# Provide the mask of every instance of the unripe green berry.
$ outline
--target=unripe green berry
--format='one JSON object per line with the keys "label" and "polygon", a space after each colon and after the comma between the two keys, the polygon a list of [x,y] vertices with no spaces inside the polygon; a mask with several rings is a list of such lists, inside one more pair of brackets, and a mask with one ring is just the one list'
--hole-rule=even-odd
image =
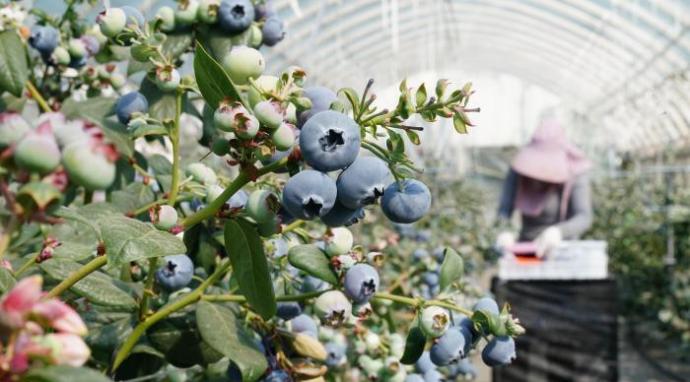
{"label": "unripe green berry", "polygon": [[450,315],[446,309],[436,306],[428,306],[422,311],[420,319],[420,326],[422,330],[428,337],[435,338],[439,337],[445,333],[450,325]]}
{"label": "unripe green berry", "polygon": [[279,102],[273,101],[261,101],[254,106],[254,111],[255,115],[261,124],[272,130],[277,129],[283,122],[285,118],[285,112]]}
{"label": "unripe green berry", "polygon": [[63,150],[63,164],[71,181],[91,191],[96,190],[105,190],[114,182],[116,173],[116,167],[114,161],[87,140],[81,140],[70,144]]}
{"label": "unripe green berry", "polygon": [[155,217],[154,225],[158,228],[162,230],[169,230],[177,224],[178,216],[176,209],[174,207],[167,205],[163,205],[158,208],[156,219]]}
{"label": "unripe green berry", "polygon": [[192,163],[187,166],[186,170],[187,174],[193,178],[196,181],[203,184],[208,185],[217,184],[217,177],[215,173],[211,168],[207,166],[202,163]]}
{"label": "unripe green berry", "polygon": [[97,22],[100,28],[102,34],[106,36],[111,38],[122,32],[125,27],[126,23],[126,15],[124,11],[120,8],[109,8],[102,12],[101,12],[97,18]]}
{"label": "unripe green berry", "polygon": [[59,47],[56,47],[52,54],[52,61],[57,65],[67,65],[71,62],[71,57],[67,49],[61,46],[57,46]]}
{"label": "unripe green berry", "polygon": [[180,2],[176,11],[175,16],[175,21],[177,25],[190,25],[196,21],[199,7],[199,2],[196,0],[187,0],[183,2]]}
{"label": "unripe green berry", "polygon": [[161,31],[166,32],[172,32],[175,28],[175,10],[171,7],[167,6],[163,6],[156,11],[155,20],[160,20],[158,25]]}
{"label": "unripe green berry", "polygon": [[277,150],[281,151],[285,151],[293,147],[295,140],[294,125],[289,124],[284,122],[272,133],[271,138]]}
{"label": "unripe green berry", "polygon": [[242,85],[247,84],[250,78],[255,79],[259,77],[263,72],[265,68],[265,62],[261,53],[257,50],[253,48],[245,46],[234,46],[231,50],[224,58],[222,62],[223,67],[227,72],[234,83]]}
{"label": "unripe green berry", "polygon": [[256,190],[250,194],[246,207],[247,214],[258,223],[264,223],[269,222],[274,219],[279,208],[279,202],[277,196],[266,190]]}
{"label": "unripe green berry", "polygon": [[218,10],[220,6],[220,0],[199,0],[198,19],[203,22],[209,24],[213,24],[217,22]]}
{"label": "unripe green berry", "polygon": [[52,171],[60,164],[61,154],[58,145],[52,133],[39,133],[35,131],[30,131],[16,144],[14,155],[14,159],[18,166],[34,172],[42,173],[47,173]]}

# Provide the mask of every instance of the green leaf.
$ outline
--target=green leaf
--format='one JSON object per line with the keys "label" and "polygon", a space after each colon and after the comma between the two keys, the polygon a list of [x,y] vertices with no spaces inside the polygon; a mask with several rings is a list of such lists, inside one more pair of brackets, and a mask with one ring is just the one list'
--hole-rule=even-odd
{"label": "green leaf", "polygon": [[425,103],[427,99],[427,94],[426,90],[425,85],[423,82],[419,87],[417,91],[415,96],[416,98],[416,103],[417,107],[422,107]]}
{"label": "green leaf", "polygon": [[[137,306],[136,301],[127,293],[115,286],[111,278],[102,272],[96,271],[90,274],[72,286],[69,290],[85,298],[94,304],[122,308],[129,310],[134,310]],[[80,263],[67,259],[53,258],[40,263],[40,268],[49,275],[52,279],[60,281],[65,279],[82,267]]]}
{"label": "green leaf", "polygon": [[[148,77],[144,77],[140,86],[140,91],[147,99],[149,106],[148,112],[149,116],[162,122],[174,120],[176,112],[176,96],[174,92],[162,92],[155,83],[151,81]],[[183,103],[186,101],[183,98]]]}
{"label": "green leaf", "polygon": [[445,254],[443,262],[440,269],[440,275],[439,280],[441,291],[445,290],[455,282],[459,281],[462,278],[464,270],[464,265],[462,257],[457,252],[450,248],[445,248],[444,253]]}
{"label": "green leaf", "polygon": [[143,259],[181,254],[186,253],[186,248],[180,239],[170,233],[158,230],[153,225],[119,214],[115,214],[98,222],[102,233],[109,264],[116,266]]}
{"label": "green leaf", "polygon": [[118,99],[110,97],[95,97],[80,101],[76,101],[70,97],[62,104],[61,112],[71,119],[84,118],[90,120],[95,123],[101,124],[105,118],[113,113],[113,108]]}
{"label": "green leaf", "polygon": [[84,367],[73,367],[61,365],[56,365],[54,366],[43,367],[30,369],[28,373],[20,380],[23,382],[110,382],[111,380],[101,373],[95,370]]}
{"label": "green leaf", "polygon": [[423,354],[426,342],[426,337],[420,328],[415,326],[410,329],[407,337],[404,352],[400,360],[400,362],[407,365],[411,365],[415,363],[421,356]]}
{"label": "green leaf", "polygon": [[17,201],[25,207],[35,206],[40,210],[44,210],[51,204],[60,200],[62,193],[54,186],[48,183],[38,181],[34,181],[22,186],[17,193]]}
{"label": "green leaf", "polygon": [[151,203],[155,200],[155,195],[151,187],[139,182],[128,184],[124,189],[112,192],[111,197],[111,204],[119,210],[124,213],[135,210]]}
{"label": "green leaf", "polygon": [[315,245],[308,244],[310,245],[299,245],[291,248],[288,253],[288,260],[291,265],[311,275],[327,282],[333,285],[337,285],[337,276],[331,267],[329,259],[325,253]]}
{"label": "green leaf", "polygon": [[25,47],[16,31],[14,30],[6,30],[0,34],[0,92],[6,91],[17,97],[21,97],[25,85],[28,79],[29,71]]}
{"label": "green leaf", "polygon": [[225,307],[205,301],[197,303],[196,314],[198,329],[203,339],[212,348],[230,359],[240,369],[243,381],[257,381],[268,367],[267,360],[251,339],[249,335],[237,321],[233,312]]}
{"label": "green leaf", "polygon": [[224,231],[225,245],[233,267],[233,277],[237,279],[241,293],[245,296],[249,305],[264,319],[268,319],[274,316],[276,312],[276,304],[275,295],[262,241],[255,227],[246,221],[242,220],[228,220],[225,225]]}
{"label": "green leaf", "polygon": [[354,89],[350,88],[343,88],[338,91],[338,95],[344,95],[348,100],[351,106],[354,116],[359,115],[360,111],[360,99],[358,93]]}
{"label": "green leaf", "polygon": [[147,124],[139,126],[128,130],[132,139],[135,139],[146,136],[163,136],[168,134],[168,129],[161,125],[155,124],[153,125]]}
{"label": "green leaf", "polygon": [[0,268],[0,293],[4,293],[11,289],[14,285],[15,285],[16,281],[12,274],[8,269],[4,268]]}
{"label": "green leaf", "polygon": [[221,59],[231,50],[233,46],[242,45],[240,46],[248,45],[251,37],[251,28],[242,33],[230,37],[227,32],[223,31],[220,27],[214,26],[209,26],[205,28],[199,28],[198,36],[209,55],[217,60]]}
{"label": "green leaf", "polygon": [[411,130],[405,130],[405,132],[410,141],[415,145],[420,145],[421,142],[419,136],[415,131]]}
{"label": "green leaf", "polygon": [[170,363],[177,367],[186,368],[195,365],[206,365],[217,362],[224,357],[222,354],[211,347],[202,337],[197,324],[197,315],[193,312],[186,312],[182,314],[175,314],[160,321],[147,330],[147,337],[156,350],[162,352]]}
{"label": "green leaf", "polygon": [[453,125],[456,131],[461,134],[465,134],[468,132],[467,127],[461,116],[457,113],[453,115]]}
{"label": "green leaf", "polygon": [[435,92],[437,100],[442,100],[444,94],[449,82],[447,79],[439,79],[436,85]]}
{"label": "green leaf", "polygon": [[247,109],[251,109],[240,95],[235,86],[223,68],[207,52],[201,44],[197,44],[194,62],[194,71],[198,87],[202,95],[208,104],[215,110],[221,101],[225,100],[242,102]]}

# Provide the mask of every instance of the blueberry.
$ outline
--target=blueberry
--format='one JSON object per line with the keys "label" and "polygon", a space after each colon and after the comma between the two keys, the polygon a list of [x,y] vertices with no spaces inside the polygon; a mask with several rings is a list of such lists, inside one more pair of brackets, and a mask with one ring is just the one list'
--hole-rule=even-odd
{"label": "blueberry", "polygon": [[381,202],[382,212],[392,221],[398,223],[412,223],[422,218],[429,210],[431,203],[431,195],[429,189],[422,182],[412,179],[407,179],[400,182],[394,182],[385,189]]}
{"label": "blueberry", "polygon": [[202,184],[207,185],[217,184],[217,177],[214,170],[202,163],[197,162],[189,164],[186,168],[187,175],[192,177],[196,181]]}
{"label": "blueberry", "polygon": [[480,310],[488,313],[492,315],[498,316],[500,314],[499,307],[495,300],[489,297],[483,297],[476,302],[473,308],[474,312]]}
{"label": "blueberry", "polygon": [[248,29],[255,17],[254,7],[250,0],[222,0],[218,13],[218,21],[221,28],[230,33],[239,33]]}
{"label": "blueberry", "polygon": [[277,311],[276,315],[284,320],[291,320],[297,317],[302,313],[302,309],[298,302],[277,302]]}
{"label": "blueberry", "polygon": [[115,106],[115,109],[118,120],[123,124],[128,124],[131,118],[134,113],[146,113],[149,107],[148,102],[145,96],[137,91],[134,91],[121,96],[118,100]]}
{"label": "blueberry", "polygon": [[430,370],[435,370],[436,366],[431,360],[429,351],[424,351],[420,357],[415,364],[415,369],[418,373],[423,374]]}
{"label": "blueberry", "polygon": [[424,378],[419,374],[408,374],[405,379],[404,382],[425,382]]}
{"label": "blueberry", "polygon": [[138,28],[142,30],[146,22],[143,15],[137,8],[130,6],[122,6],[121,8],[124,12],[126,16],[126,27],[133,29]]}
{"label": "blueberry", "polygon": [[279,208],[279,202],[276,195],[266,190],[256,190],[250,194],[246,204],[246,210],[248,215],[258,223],[267,223],[274,219]]}
{"label": "blueberry", "polygon": [[277,370],[272,370],[267,376],[260,380],[263,382],[291,382],[293,381],[289,374],[285,371],[281,369],[275,369]]}
{"label": "blueberry", "polygon": [[154,220],[154,225],[158,228],[164,230],[168,230],[175,226],[177,222],[178,216],[176,209],[174,207],[167,205],[163,205],[159,207]]}
{"label": "blueberry", "polygon": [[311,219],[317,217],[323,216],[330,211],[334,204],[337,194],[337,190],[335,182],[327,174],[312,170],[304,170],[289,179],[285,185],[283,192],[283,204],[289,213],[297,218],[304,219]]}
{"label": "blueberry", "polygon": [[315,277],[307,275],[308,276],[303,277],[301,287],[301,292],[306,293],[324,290],[328,288],[328,284],[324,281]]}
{"label": "blueberry", "polygon": [[172,7],[166,6],[161,6],[157,11],[155,15],[155,20],[160,20],[158,25],[161,30],[165,32],[172,32],[175,28],[175,11]]}
{"label": "blueberry", "polygon": [[412,256],[415,261],[421,261],[427,258],[429,255],[428,251],[422,248],[418,248],[413,251]]}
{"label": "blueberry", "polygon": [[499,337],[494,337],[485,347],[482,352],[482,361],[488,366],[492,367],[506,365],[510,364],[516,357],[515,343],[512,337],[506,336],[501,336]]}
{"label": "blueberry", "polygon": [[0,115],[0,148],[7,147],[19,141],[25,134],[31,130],[31,129],[28,123],[20,114],[12,112],[2,112]]}
{"label": "blueberry", "polygon": [[44,56],[50,56],[57,46],[59,41],[59,32],[53,26],[43,26],[37,25],[32,28],[30,37],[29,37],[28,41],[31,46]]}
{"label": "blueberry", "polygon": [[432,256],[439,262],[442,262],[445,256],[445,248],[443,247],[438,247],[432,252]]}
{"label": "blueberry", "polygon": [[449,366],[449,373],[451,377],[456,377],[461,376],[465,380],[472,379],[476,378],[476,371],[473,365],[468,358],[463,358],[458,362],[454,364]]}
{"label": "blueberry", "polygon": [[321,294],[316,300],[314,304],[314,309],[323,324],[329,326],[339,326],[351,318],[352,304],[342,292],[333,290]]}
{"label": "blueberry", "polygon": [[338,201],[344,206],[351,209],[356,209],[376,202],[379,197],[383,194],[387,184],[390,183],[391,173],[386,163],[377,157],[371,156],[359,156],[350,166],[341,173],[337,180],[338,194]]}
{"label": "blueberry", "polygon": [[246,191],[242,190],[240,190],[237,192],[228,200],[227,205],[232,209],[239,209],[244,208],[247,203],[249,196]]}
{"label": "blueberry", "polygon": [[80,39],[84,45],[86,52],[89,56],[93,56],[97,54],[100,50],[101,44],[96,36],[90,35],[84,35],[80,37]]}
{"label": "blueberry", "polygon": [[329,110],[332,103],[337,100],[337,94],[332,90],[322,86],[305,87],[303,91],[303,96],[309,98],[312,104],[311,108],[307,110],[299,112],[297,117],[298,119],[298,127],[302,127],[310,118],[320,112]]}
{"label": "blueberry", "polygon": [[427,242],[431,240],[432,234],[430,230],[425,230],[417,232],[415,239],[416,241],[421,242]]}
{"label": "blueberry", "polygon": [[62,161],[70,180],[88,190],[105,190],[115,181],[116,173],[116,163],[115,165],[116,154],[112,147],[108,145],[98,145],[91,142],[82,140],[69,144],[63,151],[63,157]]}
{"label": "blueberry", "polygon": [[473,321],[468,317],[462,315],[461,318],[455,318],[455,326],[461,328],[467,339],[467,343],[470,348],[473,343],[474,345],[475,340],[478,339],[479,333],[476,329]]}
{"label": "blueberry", "polygon": [[108,37],[114,37],[120,33],[124,29],[127,22],[127,16],[123,9],[119,8],[109,8],[98,15],[97,20],[101,33]]}
{"label": "blueberry", "polygon": [[343,365],[346,361],[346,347],[338,343],[332,342],[328,342],[325,346],[327,353],[327,357],[325,362],[328,367],[334,368]]}
{"label": "blueberry", "polygon": [[336,201],[332,209],[325,215],[321,217],[323,223],[330,227],[349,226],[355,224],[364,219],[365,213],[364,208],[359,208],[355,210],[352,210],[345,207],[336,200]]}
{"label": "blueberry", "polygon": [[249,79],[255,79],[262,75],[265,68],[265,61],[262,54],[256,49],[246,46],[234,46],[226,56],[222,59],[222,65],[234,83],[242,85],[249,83]]}
{"label": "blueberry", "polygon": [[315,338],[319,337],[318,336],[318,328],[316,322],[309,316],[305,314],[300,314],[289,321],[290,326],[290,330],[294,333],[300,333],[307,334]]}
{"label": "blueberry", "polygon": [[432,346],[430,352],[430,356],[433,363],[438,366],[445,366],[462,358],[465,356],[466,338],[461,329],[456,327],[452,327],[443,334]]}
{"label": "blueberry", "polygon": [[261,101],[254,106],[254,112],[258,120],[265,126],[271,130],[277,129],[283,122],[285,118],[285,111],[278,101]]}
{"label": "blueberry", "polygon": [[220,5],[220,0],[200,0],[198,12],[198,19],[203,22],[209,24],[213,24],[217,22],[219,9]]}
{"label": "blueberry", "polygon": [[369,301],[376,292],[379,286],[379,275],[377,270],[370,265],[361,263],[354,266],[346,272],[344,280],[344,289],[346,294],[356,303],[364,303]]}
{"label": "blueberry", "polygon": [[155,272],[156,280],[162,288],[170,292],[178,290],[188,285],[192,279],[194,271],[194,266],[191,259],[187,255],[181,254],[183,255],[174,255],[165,257],[162,266]]}
{"label": "blueberry", "polygon": [[175,13],[175,25],[188,25],[192,24],[196,21],[198,13],[199,8],[199,4],[198,0],[186,0],[178,4],[178,8]]}
{"label": "blueberry", "polygon": [[291,149],[295,142],[295,127],[289,123],[283,122],[279,126],[271,135],[271,140],[275,146],[277,150],[281,151],[285,151]]}
{"label": "blueberry", "polygon": [[422,276],[422,281],[427,285],[432,288],[438,285],[439,283],[439,275],[435,272],[427,271],[429,272],[425,272]]}
{"label": "blueberry", "polygon": [[262,43],[270,47],[274,46],[284,39],[286,33],[284,28],[284,24],[282,20],[275,16],[273,16],[266,19],[262,28]]}
{"label": "blueberry", "polygon": [[446,331],[450,324],[450,317],[448,312],[446,309],[436,306],[429,306],[424,308],[421,315],[420,324],[421,329],[428,337],[435,338],[442,336]]}
{"label": "blueberry", "polygon": [[53,52],[50,58],[50,62],[55,65],[59,65],[64,66],[69,65],[71,58],[67,49],[61,46],[57,46]]}
{"label": "blueberry", "polygon": [[248,90],[248,96],[249,104],[253,107],[259,102],[265,99],[264,94],[269,93],[273,93],[276,91],[279,80],[278,77],[270,75],[261,75],[253,81],[253,83]]}
{"label": "blueberry", "polygon": [[346,168],[354,162],[359,152],[360,146],[360,132],[359,127],[353,119],[339,112],[328,110],[319,113],[310,118],[302,128],[300,136],[300,147],[304,160],[315,169],[322,171],[331,171]]}
{"label": "blueberry", "polygon": [[170,92],[176,90],[180,83],[181,78],[178,70],[171,65],[167,65],[165,66],[156,68],[155,75],[155,83],[159,89],[165,92]]}
{"label": "blueberry", "polygon": [[245,107],[238,103],[230,105],[223,103],[218,107],[214,113],[214,126],[220,130],[228,132],[234,132],[238,138],[245,139],[252,139],[258,133],[260,126],[258,121]]}
{"label": "blueberry", "polygon": [[271,0],[266,0],[264,1],[260,1],[254,6],[255,12],[255,21],[259,21],[275,15],[276,13]]}
{"label": "blueberry", "polygon": [[61,154],[56,140],[53,134],[48,131],[44,131],[31,130],[24,135],[16,144],[14,152],[14,160],[18,166],[33,172],[37,172],[42,174],[51,172],[60,164]]}
{"label": "blueberry", "polygon": [[330,230],[330,234],[325,241],[324,251],[331,257],[343,255],[347,254],[352,248],[354,242],[354,238],[350,230],[343,227],[335,228]]}
{"label": "blueberry", "polygon": [[439,382],[443,381],[443,376],[441,373],[434,369],[425,372],[424,375],[424,381],[427,382]]}

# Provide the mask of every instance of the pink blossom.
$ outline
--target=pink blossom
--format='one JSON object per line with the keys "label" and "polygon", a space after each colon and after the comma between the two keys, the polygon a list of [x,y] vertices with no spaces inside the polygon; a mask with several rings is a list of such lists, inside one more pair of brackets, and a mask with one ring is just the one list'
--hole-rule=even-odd
{"label": "pink blossom", "polygon": [[59,332],[71,333],[83,336],[87,334],[87,328],[80,316],[67,304],[57,299],[50,299],[39,302],[33,307],[32,312],[38,321],[46,324]]}
{"label": "pink blossom", "polygon": [[78,367],[86,363],[90,356],[90,350],[81,337],[77,335],[68,333],[50,333],[40,339],[52,349],[51,360],[54,364]]}
{"label": "pink blossom", "polygon": [[41,290],[42,282],[41,276],[31,276],[20,281],[4,296],[0,302],[0,324],[10,328],[15,329],[23,327],[25,323],[26,316],[31,310],[35,304],[39,301],[43,294]]}

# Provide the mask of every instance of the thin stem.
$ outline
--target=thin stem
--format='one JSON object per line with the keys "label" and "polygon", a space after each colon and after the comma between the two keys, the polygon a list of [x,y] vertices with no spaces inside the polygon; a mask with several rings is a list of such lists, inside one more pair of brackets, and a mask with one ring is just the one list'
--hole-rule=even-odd
{"label": "thin stem", "polygon": [[111,371],[115,371],[129,355],[139,339],[149,327],[173,313],[185,307],[198,301],[202,296],[206,288],[213,284],[222,277],[225,272],[230,268],[231,264],[227,262],[218,267],[212,275],[194,290],[162,308],[137,325],[118,351],[112,366]]}
{"label": "thin stem", "polygon": [[285,228],[280,232],[284,234],[292,231],[304,224],[306,222],[303,220],[296,220],[291,223],[285,226]]}
{"label": "thin stem", "polygon": [[182,110],[182,98],[183,92],[178,90],[176,98],[176,106],[174,124],[170,132],[170,137],[172,145],[172,154],[173,158],[172,171],[172,179],[170,192],[168,200],[168,204],[172,206],[175,205],[179,187],[179,170],[180,164],[179,143],[180,118]]}
{"label": "thin stem", "polygon": [[93,272],[102,267],[107,263],[107,258],[104,254],[95,258],[70,275],[51,290],[47,295],[48,298],[56,297]]}
{"label": "thin stem", "polygon": [[412,306],[418,308],[428,306],[436,306],[443,307],[447,309],[456,311],[462,313],[470,318],[473,314],[473,312],[467,309],[458,306],[454,304],[442,301],[436,300],[424,301],[424,300],[407,297],[383,292],[379,292],[374,295],[374,299],[384,300],[388,300]]}
{"label": "thin stem", "polygon": [[387,293],[383,292],[379,292],[374,295],[374,299],[388,300],[401,303],[415,307],[418,307],[420,304],[420,300],[408,297]]}
{"label": "thin stem", "polygon": [[[227,294],[221,295],[204,295],[200,298],[206,301],[231,302],[244,303],[247,301],[244,295]],[[276,297],[276,301],[281,302],[302,301],[314,298],[319,296],[327,291],[316,291],[307,293],[295,295],[285,295]]]}
{"label": "thin stem", "polygon": [[461,313],[467,316],[468,317],[472,317],[473,313],[472,311],[458,306],[454,304],[436,300],[432,300],[424,303],[424,306],[436,306],[443,307],[447,309],[456,311]]}
{"label": "thin stem", "polygon": [[17,278],[22,274],[28,270],[32,265],[36,264],[36,260],[40,253],[36,255],[27,260],[18,270],[13,273],[15,277],[16,278]]}
{"label": "thin stem", "polygon": [[44,99],[40,93],[36,88],[31,81],[27,81],[26,84],[27,89],[31,95],[32,97],[38,104],[43,111],[44,112],[51,112],[53,111],[49,106],[45,99]]}
{"label": "thin stem", "polygon": [[149,259],[149,268],[143,294],[142,300],[140,306],[139,317],[141,321],[147,316],[149,308],[149,304],[150,298],[153,293],[153,285],[155,278],[155,274],[158,260],[155,256],[154,258]]}
{"label": "thin stem", "polygon": [[[213,216],[225,203],[230,198],[245,185],[251,181],[248,173],[246,170],[242,170],[229,186],[215,199],[204,208],[182,220],[181,224],[184,228],[188,228],[200,222]],[[287,163],[288,159],[287,157],[263,167],[256,171],[256,178],[276,170],[284,166]]]}

